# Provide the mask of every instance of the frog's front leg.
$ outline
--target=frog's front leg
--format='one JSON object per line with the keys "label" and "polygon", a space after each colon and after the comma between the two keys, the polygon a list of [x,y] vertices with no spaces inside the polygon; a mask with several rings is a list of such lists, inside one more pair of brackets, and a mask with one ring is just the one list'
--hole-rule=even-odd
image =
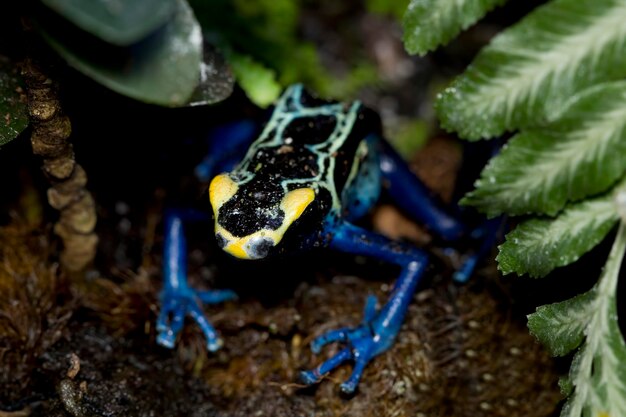
{"label": "frog's front leg", "polygon": [[347,346],[337,354],[314,369],[301,372],[300,377],[307,384],[316,383],[326,374],[345,361],[353,360],[355,364],[351,377],[341,385],[341,390],[346,393],[353,393],[367,364],[377,355],[390,348],[403,322],[404,317],[417,286],[427,266],[427,255],[422,251],[409,245],[391,240],[379,234],[362,229],[347,222],[343,222],[334,227],[334,233],[329,245],[330,247],[344,252],[375,257],[395,264],[401,267],[400,275],[386,304],[378,311],[376,307],[377,302],[374,296],[367,297],[363,323],[355,328],[344,328],[328,332],[314,340],[311,347],[314,353],[318,353],[324,345],[333,342],[343,342]]}
{"label": "frog's front leg", "polygon": [[213,326],[209,323],[201,307],[202,303],[213,304],[233,299],[237,297],[231,290],[212,290],[200,291],[192,288],[188,285],[186,268],[187,260],[187,245],[183,226],[185,222],[209,221],[209,216],[201,212],[192,210],[168,210],[165,215],[165,233],[163,266],[164,284],[161,294],[161,309],[157,322],[157,341],[160,345],[170,348],[174,346],[176,337],[182,328],[186,315],[190,316],[200,327],[207,341],[207,349],[214,352],[221,347],[222,342]]}

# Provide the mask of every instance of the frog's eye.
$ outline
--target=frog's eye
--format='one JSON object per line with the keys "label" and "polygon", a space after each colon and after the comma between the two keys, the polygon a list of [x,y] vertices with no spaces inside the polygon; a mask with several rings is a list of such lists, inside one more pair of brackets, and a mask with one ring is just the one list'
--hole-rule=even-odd
{"label": "frog's eye", "polygon": [[301,188],[299,189],[291,190],[282,198],[281,207],[285,214],[285,219],[284,224],[288,225],[300,217],[309,204],[314,200],[315,196],[314,190],[310,188]]}
{"label": "frog's eye", "polygon": [[209,188],[209,195],[210,201],[216,215],[219,208],[237,192],[238,186],[230,177],[228,174],[224,173],[216,176],[211,182]]}

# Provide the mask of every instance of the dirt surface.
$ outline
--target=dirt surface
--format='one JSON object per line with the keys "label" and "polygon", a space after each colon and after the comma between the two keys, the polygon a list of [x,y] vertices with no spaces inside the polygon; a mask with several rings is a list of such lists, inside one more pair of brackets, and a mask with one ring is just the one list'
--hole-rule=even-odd
{"label": "dirt surface", "polygon": [[[556,365],[528,333],[523,312],[517,307],[514,295],[500,279],[493,264],[485,263],[468,286],[451,283],[451,267],[434,259],[421,290],[417,293],[395,345],[368,365],[356,395],[348,399],[340,394],[338,385],[350,375],[351,365],[347,363],[316,386],[307,388],[298,383],[297,371],[315,366],[341,347],[333,344],[316,357],[309,350],[310,340],[330,329],[359,324],[366,296],[373,293],[383,302],[398,271],[374,260],[322,252],[296,258],[252,265],[231,260],[205,239],[210,230],[190,230],[190,279],[195,287],[232,287],[240,296],[239,301],[205,308],[210,319],[223,336],[226,346],[215,355],[205,351],[203,338],[196,325],[189,320],[174,351],[156,346],[154,329],[160,285],[161,215],[157,207],[145,212],[146,230],[141,235],[142,259],[139,268],[122,267],[132,259],[135,236],[123,227],[123,207],[116,208],[122,218],[103,235],[103,259],[116,259],[116,265],[107,276],[94,270],[78,282],[62,274],[53,261],[57,243],[50,243],[51,234],[17,220],[0,230],[0,281],[3,285],[0,301],[1,371],[0,407],[7,416],[294,416],[545,417],[557,414],[559,401]],[[416,157],[414,167],[444,200],[450,198],[450,184],[460,163],[455,144],[441,138],[425,148]],[[433,241],[428,234],[397,211],[385,212],[385,208],[376,212],[372,223],[377,230],[422,244]]]}
{"label": "dirt surface", "polygon": [[[358,323],[365,298],[370,292],[384,300],[392,275],[376,264],[356,267],[375,272],[376,279],[342,275],[328,276],[297,284],[291,296],[263,306],[256,297],[246,296],[239,301],[208,309],[210,317],[225,338],[225,348],[213,356],[204,353],[202,338],[195,326],[189,323],[175,352],[157,347],[153,328],[157,299],[158,277],[145,273],[116,280],[94,279],[86,286],[77,286],[63,306],[44,306],[45,311],[39,311],[40,339],[21,352],[38,349],[26,372],[15,360],[3,361],[2,375],[11,379],[3,384],[2,407],[6,410],[31,410],[21,415],[46,416],[147,416],[154,415],[199,416],[486,416],[551,416],[559,400],[554,364],[527,332],[520,318],[511,314],[508,294],[489,280],[494,271],[487,266],[470,286],[456,286],[441,276],[433,276],[429,285],[417,294],[395,346],[374,360],[365,372],[358,394],[348,399],[339,394],[338,383],[349,376],[350,366],[340,368],[317,386],[305,389],[297,383],[297,370],[311,367],[338,349],[330,345],[318,358],[310,353],[309,340],[329,329]],[[34,274],[24,274],[13,291],[32,291],[32,286],[41,285]],[[19,247],[34,236],[11,231],[13,247]],[[5,312],[22,305],[26,300],[19,296],[1,308]],[[13,266],[4,250],[2,272],[7,274]],[[3,352],[5,356],[17,353],[18,343]],[[73,312],[71,320],[58,310]],[[31,254],[30,263],[41,254]],[[53,345],[44,341],[52,336]]]}

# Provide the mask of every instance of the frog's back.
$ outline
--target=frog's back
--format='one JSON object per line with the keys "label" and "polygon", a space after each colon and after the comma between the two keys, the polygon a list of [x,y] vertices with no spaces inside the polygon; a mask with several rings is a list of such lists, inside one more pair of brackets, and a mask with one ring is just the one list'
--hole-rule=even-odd
{"label": "frog's back", "polygon": [[340,211],[345,188],[349,188],[367,154],[365,139],[368,135],[380,132],[380,123],[377,115],[359,102],[348,104],[325,101],[311,96],[299,84],[289,88],[283,95],[277,104],[272,116],[259,137],[251,146],[246,156],[233,172],[238,183],[256,190],[266,188],[281,188],[286,192],[297,188],[308,187],[314,189],[321,199],[326,199],[326,211]]}

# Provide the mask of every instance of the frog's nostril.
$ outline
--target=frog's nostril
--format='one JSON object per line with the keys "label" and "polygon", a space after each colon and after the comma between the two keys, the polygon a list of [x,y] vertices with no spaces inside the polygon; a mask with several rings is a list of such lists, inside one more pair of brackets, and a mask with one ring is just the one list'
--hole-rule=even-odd
{"label": "frog's nostril", "polygon": [[226,239],[219,233],[216,233],[216,239],[218,247],[223,249],[226,245],[228,243]]}

